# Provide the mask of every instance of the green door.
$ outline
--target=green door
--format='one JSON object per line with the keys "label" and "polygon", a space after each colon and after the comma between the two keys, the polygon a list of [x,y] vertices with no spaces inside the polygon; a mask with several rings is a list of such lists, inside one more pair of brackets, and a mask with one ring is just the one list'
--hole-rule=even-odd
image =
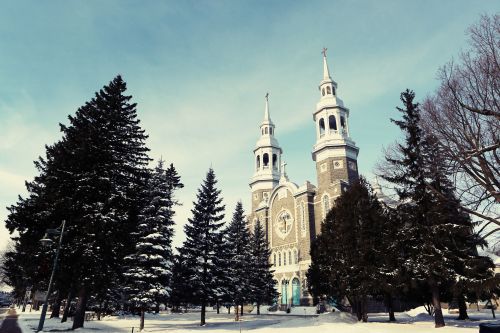
{"label": "green door", "polygon": [[292,304],[295,305],[300,305],[300,283],[298,279],[296,278],[294,278],[292,282]]}
{"label": "green door", "polygon": [[288,295],[287,297],[288,282],[287,280],[283,280],[282,285],[282,291],[281,295],[282,297],[282,301],[281,303],[286,305],[287,303]]}

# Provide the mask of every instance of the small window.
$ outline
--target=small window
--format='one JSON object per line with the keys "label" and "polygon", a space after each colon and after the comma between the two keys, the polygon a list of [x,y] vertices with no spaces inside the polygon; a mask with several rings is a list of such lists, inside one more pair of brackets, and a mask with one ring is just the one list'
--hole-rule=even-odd
{"label": "small window", "polygon": [[276,266],[276,254],[274,254],[273,259],[273,266]]}
{"label": "small window", "polygon": [[323,136],[325,133],[325,122],[323,118],[322,117],[319,121],[319,126],[320,136]]}
{"label": "small window", "polygon": [[264,134],[264,129],[261,130],[262,134],[263,136]]}
{"label": "small window", "polygon": [[283,258],[284,266],[286,266],[287,262],[287,261],[286,257],[287,259],[286,252],[283,253]]}
{"label": "small window", "polygon": [[273,129],[271,128],[269,128],[269,134],[273,135],[271,134],[273,134]]}
{"label": "small window", "polygon": [[292,258],[291,251],[288,252],[289,258],[289,263],[292,264],[293,262],[292,263]]}
{"label": "small window", "polygon": [[256,161],[257,169],[261,168],[260,167],[260,156],[259,154],[256,158]]}
{"label": "small window", "polygon": [[278,168],[277,167],[277,156],[278,155],[274,154],[272,156],[272,164],[274,169]]}
{"label": "small window", "polygon": [[331,87],[329,86],[327,86],[327,94],[331,94]]}
{"label": "small window", "polygon": [[268,134],[268,128],[266,126],[265,130],[265,134]]}
{"label": "small window", "polygon": [[340,118],[340,122],[341,128],[345,128],[345,119],[342,115]]}
{"label": "small window", "polygon": [[334,115],[330,115],[329,118],[329,126],[330,130],[337,130],[337,126],[336,119]]}
{"label": "small window", "polygon": [[281,253],[278,253],[278,265],[281,266]]}
{"label": "small window", "polygon": [[266,152],[263,156],[263,160],[262,160],[264,168],[267,168],[269,165],[269,156]]}
{"label": "small window", "polygon": [[298,252],[299,251],[295,250],[294,251],[295,264],[298,264]]}
{"label": "small window", "polygon": [[335,94],[335,87],[332,87],[332,90],[334,96]]}
{"label": "small window", "polygon": [[325,90],[323,87],[322,92],[322,96],[326,95],[325,94]]}

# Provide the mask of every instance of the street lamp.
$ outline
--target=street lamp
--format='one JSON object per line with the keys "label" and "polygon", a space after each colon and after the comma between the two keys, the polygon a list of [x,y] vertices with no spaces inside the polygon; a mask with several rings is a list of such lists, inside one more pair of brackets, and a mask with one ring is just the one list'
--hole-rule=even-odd
{"label": "street lamp", "polygon": [[62,242],[65,226],[66,221],[63,219],[61,227],[60,225],[61,230],[57,229],[47,229],[45,235],[40,241],[43,246],[48,246],[54,242],[49,238],[51,234],[52,235],[59,235],[59,241],[56,253],[54,260],[53,267],[50,278],[47,292],[44,301],[38,327],[37,332],[42,331],[46,315],[48,304],[48,299],[50,294],[55,273],[57,267],[57,263]]}

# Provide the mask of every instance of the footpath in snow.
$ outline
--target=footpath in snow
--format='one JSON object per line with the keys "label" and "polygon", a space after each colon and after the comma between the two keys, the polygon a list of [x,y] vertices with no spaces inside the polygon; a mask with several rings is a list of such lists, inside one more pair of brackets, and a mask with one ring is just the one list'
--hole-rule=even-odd
{"label": "footpath in snow", "polygon": [[[199,327],[200,314],[196,311],[182,314],[176,313],[147,314],[144,332],[194,332],[207,331],[215,333],[242,332],[251,331],[257,333],[269,332],[276,333],[302,333],[312,329],[317,332],[354,333],[360,333],[403,332],[407,333],[420,332],[429,332],[434,330],[434,322],[432,317],[425,313],[424,308],[418,308],[407,312],[396,314],[397,323],[389,323],[387,314],[370,314],[368,323],[360,323],[350,314],[339,312],[321,314],[317,316],[277,315],[264,315],[245,314],[240,322],[234,322],[234,314],[207,312],[207,326]],[[134,327],[134,333],[138,333],[139,318],[131,316],[111,316],[99,321],[95,320],[85,322],[85,327],[76,331],[80,333],[131,333]],[[478,312],[472,310],[469,314],[472,320],[464,321],[455,320],[457,314],[445,314],[446,326],[435,331],[441,333],[453,332],[464,333],[477,333],[479,324],[483,322],[494,322],[500,324],[500,320],[493,320],[490,311]],[[27,312],[20,314],[18,322],[23,332],[28,333],[34,332],[38,324],[39,312]],[[71,327],[71,322],[61,324],[58,319],[47,319],[45,323],[44,332],[54,332],[69,331]]]}

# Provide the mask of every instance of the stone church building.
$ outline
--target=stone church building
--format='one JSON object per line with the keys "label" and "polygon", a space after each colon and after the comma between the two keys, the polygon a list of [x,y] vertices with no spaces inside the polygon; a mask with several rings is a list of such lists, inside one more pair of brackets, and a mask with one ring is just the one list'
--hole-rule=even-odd
{"label": "stone church building", "polygon": [[359,150],[350,136],[348,119],[349,111],[337,94],[337,84],[330,76],[325,50],[323,54],[323,77],[319,84],[319,100],[312,114],[314,125],[310,128],[316,132],[316,141],[312,149],[312,159],[316,162],[317,186],[307,181],[301,187],[288,179],[282,159],[283,152],[276,137],[275,125],[271,120],[267,94],[264,118],[260,126],[260,136],[254,149],[255,171],[250,182],[252,201],[249,222],[252,229],[257,219],[264,225],[270,249],[275,278],[278,282],[278,290],[281,295],[278,303],[289,305],[310,305],[312,300],[307,290],[306,273],[311,262],[310,253],[311,242],[320,232],[321,223],[334,201],[349,184],[358,178],[357,158]]}

